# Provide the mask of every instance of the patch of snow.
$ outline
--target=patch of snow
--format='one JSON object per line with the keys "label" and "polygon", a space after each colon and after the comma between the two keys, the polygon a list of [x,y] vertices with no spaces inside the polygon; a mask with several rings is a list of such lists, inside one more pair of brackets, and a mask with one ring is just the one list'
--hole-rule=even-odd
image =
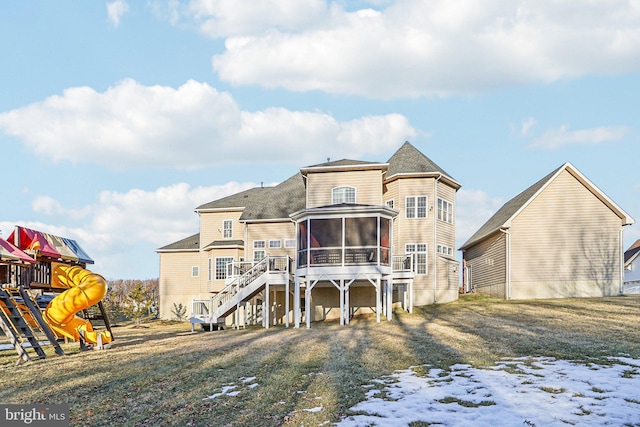
{"label": "patch of snow", "polygon": [[313,413],[321,411],[324,408],[321,406],[317,407],[316,407],[308,409],[303,409],[303,411],[307,412],[311,412]]}
{"label": "patch of snow", "polygon": [[385,397],[378,397],[370,389],[365,400],[349,409],[361,413],[343,419],[335,426],[340,427],[381,426],[407,426],[412,422],[420,421],[445,426],[509,425],[562,426],[573,425],[606,426],[632,424],[640,420],[640,370],[640,360],[625,357],[611,358],[612,365],[583,364],[548,358],[528,358],[506,359],[488,369],[479,369],[466,365],[453,365],[449,371],[427,367],[427,376],[417,376],[412,369],[399,371],[383,380]]}
{"label": "patch of snow", "polygon": [[205,400],[211,400],[221,396],[224,395],[236,396],[239,392],[234,392],[230,393],[230,391],[238,387],[235,385],[231,385],[227,386],[223,386],[220,393],[216,393],[205,398],[202,399]]}

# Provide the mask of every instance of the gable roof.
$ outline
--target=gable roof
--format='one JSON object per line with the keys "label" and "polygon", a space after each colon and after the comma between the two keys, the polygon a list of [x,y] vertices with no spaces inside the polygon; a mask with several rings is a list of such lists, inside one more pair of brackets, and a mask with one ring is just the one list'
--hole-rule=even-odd
{"label": "gable roof", "polygon": [[186,251],[199,251],[200,234],[197,233],[193,235],[157,249],[156,252],[163,252]]}
{"label": "gable roof", "polygon": [[623,225],[631,225],[634,221],[630,216],[620,208],[590,181],[575,168],[571,163],[567,162],[510,200],[504,205],[460,247],[460,250],[465,250],[483,240],[496,232],[500,229],[510,227],[512,220],[542,191],[565,170],[573,176],[623,220]]}
{"label": "gable roof", "polygon": [[434,162],[426,156],[406,140],[405,142],[392,156],[388,161],[389,167],[387,173],[387,180],[395,179],[401,175],[425,175],[440,175],[444,177],[458,188],[462,186],[452,178],[452,177]]}
{"label": "gable roof", "polygon": [[196,212],[203,211],[220,209],[239,208],[243,208],[247,206],[251,203],[258,197],[272,187],[255,187],[250,189],[224,197],[207,203],[200,206],[195,209]]}
{"label": "gable roof", "polygon": [[289,213],[305,208],[306,204],[306,190],[301,171],[281,183],[265,191],[253,199],[251,203],[247,205],[239,219],[241,221],[255,221],[279,219],[289,219]]}
{"label": "gable roof", "polygon": [[624,254],[624,264],[625,266],[629,264],[635,260],[640,254],[640,240],[639,238]]}

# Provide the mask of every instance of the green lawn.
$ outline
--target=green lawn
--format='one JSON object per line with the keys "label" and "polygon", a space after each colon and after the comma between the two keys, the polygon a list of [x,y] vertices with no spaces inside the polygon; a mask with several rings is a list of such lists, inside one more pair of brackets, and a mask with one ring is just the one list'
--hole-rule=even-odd
{"label": "green lawn", "polygon": [[[446,369],[457,362],[479,367],[491,365],[503,357],[544,356],[573,360],[622,355],[640,359],[640,295],[610,298],[512,302],[476,297],[463,297],[455,303],[420,308],[412,315],[397,311],[392,322],[375,323],[375,316],[353,318],[349,326],[341,327],[334,322],[312,324],[311,330],[278,327],[191,333],[189,323],[153,322],[142,328],[123,326],[114,328],[115,341],[111,350],[79,352],[75,343],[63,345],[68,356],[56,356],[49,350],[51,357],[15,367],[17,356],[14,351],[0,351],[0,403],[66,403],[70,405],[72,426],[234,426],[319,425],[327,421],[334,422],[349,413],[349,408],[365,398],[366,384],[395,370],[427,364]],[[210,399],[205,398],[224,391],[231,393]],[[322,411],[310,411],[321,406]]]}

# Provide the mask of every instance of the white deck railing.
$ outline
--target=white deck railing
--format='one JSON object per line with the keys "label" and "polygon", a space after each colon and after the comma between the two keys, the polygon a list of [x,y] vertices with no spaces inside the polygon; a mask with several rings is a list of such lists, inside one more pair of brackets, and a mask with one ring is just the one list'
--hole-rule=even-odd
{"label": "white deck railing", "polygon": [[[245,288],[264,273],[276,273],[289,275],[292,261],[288,256],[269,256],[256,263],[236,262],[227,264],[227,271],[238,272],[245,270],[242,274],[235,276],[231,282],[224,286],[222,290],[207,300],[192,300],[192,318],[196,318],[206,322],[214,315],[217,308],[225,304],[235,297],[241,289]],[[253,264],[250,267],[246,264]]]}
{"label": "white deck railing", "polygon": [[394,272],[413,271],[414,258],[413,254],[400,254],[392,256],[392,269]]}

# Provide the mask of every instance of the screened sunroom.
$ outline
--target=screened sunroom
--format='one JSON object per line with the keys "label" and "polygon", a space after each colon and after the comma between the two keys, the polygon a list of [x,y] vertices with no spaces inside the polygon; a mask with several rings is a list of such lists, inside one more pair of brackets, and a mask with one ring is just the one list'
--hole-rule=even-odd
{"label": "screened sunroom", "polygon": [[377,266],[376,271],[391,270],[390,247],[393,217],[397,214],[396,210],[381,206],[367,206],[341,205],[329,207],[311,209],[299,212],[293,217],[297,224],[297,269],[324,267],[338,267]]}

